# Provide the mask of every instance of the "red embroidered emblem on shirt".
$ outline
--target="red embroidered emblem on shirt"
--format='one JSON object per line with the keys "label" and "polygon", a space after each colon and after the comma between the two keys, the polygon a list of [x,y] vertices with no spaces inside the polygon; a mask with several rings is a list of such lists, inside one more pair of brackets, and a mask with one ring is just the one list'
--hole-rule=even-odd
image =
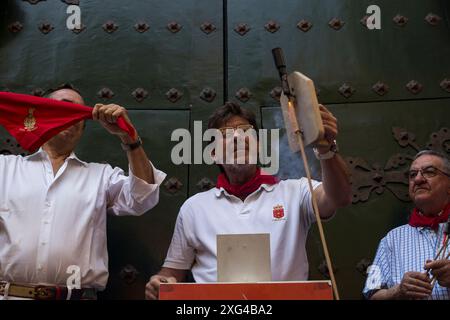
{"label": "red embroidered emblem on shirt", "polygon": [[273,218],[276,219],[282,219],[284,216],[284,207],[281,205],[277,205],[273,207]]}

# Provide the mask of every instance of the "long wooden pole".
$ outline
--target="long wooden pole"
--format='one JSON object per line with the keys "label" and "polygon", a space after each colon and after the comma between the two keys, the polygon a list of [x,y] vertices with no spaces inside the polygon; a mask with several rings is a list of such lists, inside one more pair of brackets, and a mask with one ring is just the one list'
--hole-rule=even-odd
{"label": "long wooden pole", "polygon": [[310,192],[311,192],[313,207],[319,231],[321,241],[326,261],[327,266],[330,276],[332,283],[332,287],[336,300],[340,300],[338,289],[336,282],[332,265],[323,229],[322,222],[320,216],[316,198],[314,192],[311,179],[311,175],[305,151],[301,132],[297,129],[296,134],[300,147],[301,155],[307,177]]}
{"label": "long wooden pole", "polygon": [[303,143],[302,134],[297,121],[294,111],[293,103],[289,100],[287,105],[288,111],[288,115],[291,126],[297,138],[300,148],[300,152],[302,156],[303,164],[305,168],[306,176],[308,180],[309,191],[311,192],[313,207],[317,222],[317,226],[319,227],[320,240],[322,243],[323,251],[325,255],[325,260],[327,264],[329,275],[330,273],[331,282],[336,300],[340,300],[338,288],[336,282],[334,275],[333,266],[332,266],[327,244],[325,237],[325,233],[323,231],[322,220],[320,219],[319,208],[317,204],[317,200],[314,194],[314,191],[311,180],[311,173],[309,170],[309,166],[305,151],[305,147]]}

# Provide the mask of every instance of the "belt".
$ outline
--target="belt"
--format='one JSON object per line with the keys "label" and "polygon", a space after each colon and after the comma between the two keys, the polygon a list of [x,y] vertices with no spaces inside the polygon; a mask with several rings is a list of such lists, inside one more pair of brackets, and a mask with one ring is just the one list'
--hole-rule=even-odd
{"label": "belt", "polygon": [[[52,286],[28,284],[22,284],[10,283],[8,291],[8,296],[18,297],[37,300],[67,300],[68,294],[70,290],[64,286]],[[96,300],[97,298],[96,289],[90,288],[84,288],[80,289],[72,289],[71,291],[70,300]],[[7,284],[7,282],[0,281],[0,296],[5,295],[5,291]]]}

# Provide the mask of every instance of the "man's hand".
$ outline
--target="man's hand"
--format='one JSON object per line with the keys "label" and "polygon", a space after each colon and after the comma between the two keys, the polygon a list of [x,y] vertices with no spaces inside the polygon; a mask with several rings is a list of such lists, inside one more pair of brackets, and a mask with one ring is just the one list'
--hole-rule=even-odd
{"label": "man's hand", "polygon": [[93,119],[99,121],[104,128],[109,132],[120,137],[124,143],[131,143],[127,140],[128,134],[117,126],[117,119],[122,116],[126,122],[132,125],[130,120],[126,109],[118,105],[114,104],[110,104],[106,105],[102,104],[96,104],[92,112]]}
{"label": "man's hand", "polygon": [[[328,145],[330,145],[336,139],[338,132],[337,120],[333,115],[326,107],[321,104],[319,104],[320,113],[322,120],[322,121],[324,128],[324,138],[328,143]],[[318,151],[321,153],[325,153],[325,152],[329,151],[329,146],[324,146],[325,147],[318,147]]]}
{"label": "man's hand", "polygon": [[432,290],[431,281],[427,274],[428,273],[414,272],[405,273],[401,282],[397,287],[395,291],[394,298],[399,299],[424,299],[428,298],[431,294]]}
{"label": "man's hand", "polygon": [[441,260],[429,261],[425,264],[425,269],[427,270],[431,270],[431,272],[436,278],[436,279],[440,286],[448,288],[450,288],[450,260],[442,259]]}
{"label": "man's hand", "polygon": [[157,300],[159,297],[159,292],[160,284],[163,283],[176,283],[177,281],[175,277],[169,277],[161,275],[155,275],[150,278],[150,281],[146,284],[145,291],[145,298],[148,300]]}

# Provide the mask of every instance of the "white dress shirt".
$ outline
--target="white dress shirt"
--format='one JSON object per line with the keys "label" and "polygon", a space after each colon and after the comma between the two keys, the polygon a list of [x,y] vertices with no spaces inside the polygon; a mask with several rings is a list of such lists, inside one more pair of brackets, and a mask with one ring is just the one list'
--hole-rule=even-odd
{"label": "white dress shirt", "polygon": [[68,267],[79,268],[81,279],[81,287],[103,289],[106,285],[108,277],[108,258],[106,236],[106,212],[116,215],[140,215],[157,205],[159,198],[159,186],[166,174],[152,167],[156,184],[150,184],[130,173],[128,178],[120,168],[113,168],[107,164],[89,163],[79,160],[72,152],[55,176],[48,155],[42,148],[28,157],[0,155],[0,280],[19,283],[66,285],[67,279],[75,272]]}

